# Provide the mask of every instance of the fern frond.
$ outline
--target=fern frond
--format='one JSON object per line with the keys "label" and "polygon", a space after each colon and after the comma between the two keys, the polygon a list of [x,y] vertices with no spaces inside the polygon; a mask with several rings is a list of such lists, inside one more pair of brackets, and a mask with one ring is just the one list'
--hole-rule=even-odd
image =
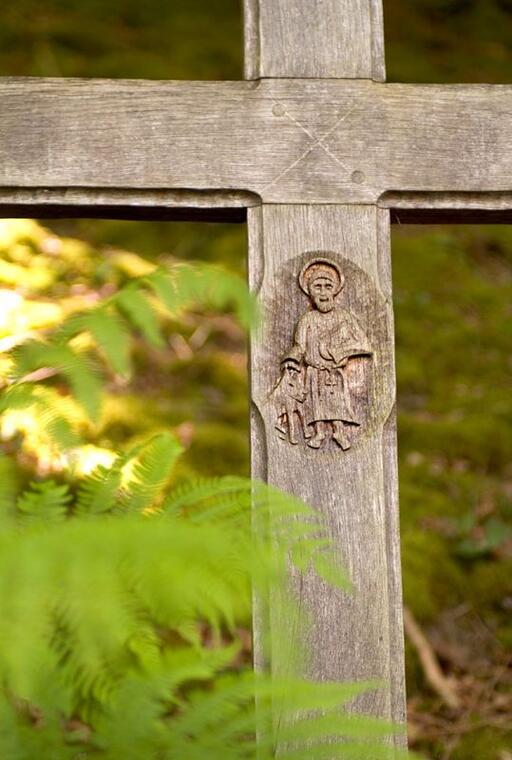
{"label": "fern frond", "polygon": [[159,325],[159,321],[153,306],[148,298],[135,282],[125,287],[111,299],[111,303],[115,304],[136,329],[148,340],[150,344],[158,348],[162,348],[165,344]]}
{"label": "fern frond", "polygon": [[224,310],[233,306],[239,321],[244,327],[248,328],[255,323],[258,313],[256,300],[248,290],[247,286],[240,276],[216,265],[204,265],[202,286],[208,294],[208,302],[211,307],[218,310]]}
{"label": "fern frond", "polygon": [[[96,721],[95,744],[105,750],[103,757],[113,760],[120,758],[138,760],[142,757],[151,757],[165,746],[171,723],[167,716],[177,708],[181,710],[186,709],[187,701],[179,690],[182,686],[188,691],[189,685],[212,681],[233,660],[233,647],[206,650],[177,647],[165,652],[158,668],[144,675],[132,672],[121,681],[112,700]],[[174,757],[188,757],[181,754]]]}
{"label": "fern frond", "polygon": [[336,552],[332,552],[332,541],[317,515],[301,501],[269,485],[245,478],[229,477],[196,480],[179,486],[166,497],[162,509],[168,514],[182,514],[189,520],[197,524],[218,522],[252,530],[256,539],[265,541],[271,536],[278,538],[283,554],[288,554],[296,568],[305,573],[310,568],[328,584],[347,591],[350,587],[348,576],[336,558]]}
{"label": "fern frond", "polygon": [[256,524],[260,523],[273,533],[281,538],[288,536],[290,541],[316,533],[321,528],[318,517],[311,508],[298,499],[267,484],[246,478],[228,476],[217,478],[195,480],[181,485],[168,495],[164,503],[164,509],[171,514],[186,514],[187,518],[197,523],[217,521],[224,522],[229,520],[235,522],[242,520],[245,524],[250,511],[254,513]]}
{"label": "fern frond", "polygon": [[[258,757],[264,760],[271,760],[277,756],[293,760],[344,760],[348,758],[388,760],[404,760],[411,757],[406,750],[391,746],[388,738],[404,731],[386,721],[364,716],[351,715],[338,709],[346,699],[346,693],[361,694],[368,690],[368,684],[312,684],[299,680],[284,682],[255,677],[249,673],[217,677],[213,689],[207,691],[198,689],[192,692],[179,715],[167,724],[165,758],[187,757],[187,760],[198,760],[205,756],[217,759],[239,760]],[[287,708],[276,714],[275,698],[279,696],[296,703],[299,697],[302,713],[292,712]],[[315,704],[321,704],[324,711],[335,687],[340,688],[337,709],[321,713],[315,710]],[[310,702],[311,686],[315,686],[316,699]],[[261,729],[265,725],[271,727],[266,732]],[[254,740],[258,729],[258,745]]]}
{"label": "fern frond", "polygon": [[77,754],[77,747],[65,742],[62,730],[61,722],[58,715],[47,713],[35,730],[34,725],[35,717],[28,704],[21,710],[19,704],[15,705],[10,702],[5,694],[0,694],[0,721],[2,728],[0,735],[0,756],[6,760],[33,760],[37,757],[41,760],[76,760]]}
{"label": "fern frond", "polygon": [[73,314],[63,322],[53,336],[56,343],[64,345],[72,338],[84,332],[88,332],[93,338],[97,346],[114,371],[121,375],[129,375],[131,369],[130,356],[130,335],[125,323],[116,310],[112,307],[111,302],[108,301],[89,310]]}
{"label": "fern frond", "polygon": [[0,395],[1,432],[6,439],[20,433],[24,436],[23,447],[37,456],[50,449],[60,451],[79,445],[81,441],[80,430],[84,425],[86,419],[83,413],[70,397],[64,397],[52,388],[33,383],[16,383]]}
{"label": "fern frond", "polygon": [[121,466],[123,460],[119,459],[109,468],[103,466],[99,466],[87,477],[82,482],[78,490],[75,511],[78,516],[93,515],[109,512],[115,507],[122,479]]}
{"label": "fern frond", "polygon": [[[187,525],[167,518],[119,517],[115,519],[98,517],[95,521],[70,520],[52,525],[51,530],[25,530],[13,541],[13,534],[0,536],[0,673],[4,682],[20,684],[19,678],[28,679],[23,687],[25,697],[31,699],[40,687],[39,678],[55,679],[55,672],[61,673],[65,687],[75,705],[90,698],[97,703],[100,692],[107,695],[130,665],[148,663],[155,648],[157,630],[172,630],[182,646],[186,643],[179,633],[187,622],[203,620],[219,628],[223,620],[228,627],[249,613],[251,601],[250,570],[253,558],[249,542],[232,531]],[[46,506],[61,505],[67,498],[52,485],[52,493],[34,487],[32,499],[23,501],[21,506],[34,515],[43,498]],[[37,661],[36,671],[31,668],[35,657]],[[24,661],[18,658],[22,649]]]}
{"label": "fern frond", "polygon": [[21,479],[19,471],[14,461],[10,458],[0,453],[0,525],[3,529],[3,525],[14,517],[16,501],[21,487]]}
{"label": "fern frond", "polygon": [[187,307],[200,305],[218,309],[234,308],[240,322],[247,327],[253,323],[257,315],[256,301],[247,288],[243,280],[237,275],[221,267],[200,263],[193,265],[182,264],[173,266],[170,270],[159,268],[145,276],[144,280],[170,312],[175,315]]}
{"label": "fern frond", "polygon": [[35,403],[34,392],[34,386],[26,383],[18,383],[3,390],[0,394],[0,413],[1,413],[7,410],[18,409],[24,409]]}
{"label": "fern frond", "polygon": [[[340,707],[375,684],[320,684],[255,680],[253,673],[233,672],[226,676],[236,652],[235,645],[211,650],[202,646],[196,630],[200,620],[218,630],[233,630],[236,622],[246,619],[251,609],[251,581],[265,571],[268,582],[275,578],[275,566],[269,553],[256,552],[247,533],[219,523],[197,525],[163,514],[151,517],[133,516],[88,520],[72,519],[44,531],[25,529],[12,540],[13,533],[0,536],[0,675],[8,690],[42,709],[45,718],[58,712],[84,720],[91,726],[84,739],[76,739],[78,747],[105,760],[150,757],[225,760],[272,760],[277,742],[280,756],[292,760],[340,758],[396,760],[407,756],[386,742],[397,729],[388,723],[346,714]],[[69,736],[62,732],[51,740],[52,760],[67,758]],[[33,730],[27,740],[34,757],[46,758],[42,735]],[[17,725],[6,706],[6,724],[17,738]],[[278,715],[277,734],[261,731]],[[259,726],[259,745],[254,739]]]}
{"label": "fern frond", "polygon": [[252,484],[249,479],[231,476],[226,476],[215,478],[199,478],[184,483],[175,488],[165,499],[163,509],[169,514],[185,514],[193,521],[211,520],[215,516],[219,519],[226,519],[228,514],[234,518],[242,514],[246,517],[248,504],[252,489]]}
{"label": "fern frond", "polygon": [[86,326],[102,351],[115,372],[123,376],[128,376],[131,370],[130,353],[130,336],[125,324],[118,314],[113,309],[105,307],[92,310],[87,316]]}
{"label": "fern frond", "polygon": [[96,419],[100,408],[102,384],[94,366],[88,356],[74,352],[69,346],[35,341],[29,341],[15,351],[16,375],[20,379],[41,368],[51,367],[64,376],[68,383],[74,396],[86,411],[92,420]]}
{"label": "fern frond", "polygon": [[130,471],[130,478],[128,483],[124,485],[121,500],[124,507],[131,511],[140,512],[156,505],[168,481],[177,460],[183,449],[175,437],[168,433],[162,433],[153,437],[138,450],[134,459],[128,464]]}
{"label": "fern frond", "polygon": [[63,520],[67,514],[68,508],[72,498],[67,485],[58,485],[54,480],[46,480],[41,482],[32,482],[28,490],[23,493],[19,498],[17,502],[17,509],[26,516],[39,521],[52,522]]}
{"label": "fern frond", "polygon": [[[169,270],[160,267],[154,270],[143,278],[143,282],[147,284],[153,291],[158,299],[173,316],[177,315],[186,303],[190,300],[190,296],[186,293],[178,290],[176,278],[172,276]],[[177,270],[173,267],[173,274]],[[187,267],[188,272],[191,267]]]}

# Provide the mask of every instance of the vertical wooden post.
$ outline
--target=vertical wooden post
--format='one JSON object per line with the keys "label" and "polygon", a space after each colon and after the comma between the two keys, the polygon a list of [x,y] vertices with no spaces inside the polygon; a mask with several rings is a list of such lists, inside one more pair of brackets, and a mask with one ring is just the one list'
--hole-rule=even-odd
{"label": "vertical wooden post", "polygon": [[[369,205],[265,205],[249,211],[249,264],[251,285],[258,294],[263,308],[264,332],[253,341],[251,360],[253,475],[296,495],[317,509],[327,523],[339,555],[355,586],[351,595],[331,589],[311,572],[294,581],[299,613],[313,621],[306,634],[300,620],[290,622],[289,652],[305,642],[310,656],[301,673],[318,680],[350,680],[381,679],[386,685],[382,690],[366,693],[357,708],[401,723],[405,721],[401,579],[398,523],[393,336],[388,212]],[[384,78],[380,1],[352,0],[332,2],[249,0],[246,5],[247,76]],[[344,283],[325,315],[308,290],[315,271],[335,284],[340,275]],[[348,361],[329,352],[347,350],[333,345],[351,332],[354,345]],[[288,657],[281,651],[271,664],[273,673],[289,674]],[[279,613],[276,600],[270,604],[270,625]],[[323,328],[331,320],[336,338]],[[307,24],[312,12],[317,23]]]}
{"label": "vertical wooden post", "polygon": [[[311,573],[300,580],[300,606],[312,621],[306,644],[311,657],[306,674],[317,680],[383,679],[387,687],[367,694],[362,701],[365,710],[401,722],[405,720],[400,565],[396,483],[395,398],[388,212],[369,206],[346,206],[270,205],[250,211],[249,224],[251,281],[263,305],[263,331],[252,347],[253,474],[299,497],[317,509],[328,524],[342,563],[348,569],[354,588],[350,595],[330,588]],[[354,358],[351,385],[357,392],[352,399],[361,423],[346,430],[352,436],[352,446],[345,450],[331,440],[324,441],[319,449],[310,447],[302,432],[294,445],[277,430],[280,400],[272,392],[280,377],[282,359],[290,348],[298,320],[309,308],[308,299],[299,286],[299,274],[309,262],[320,256],[337,263],[346,280],[338,299],[341,307],[355,317],[366,334],[372,354],[366,375],[358,380],[356,364],[367,360]],[[290,632],[290,651],[301,642],[292,638],[304,634],[299,620],[295,633]],[[287,673],[286,662],[272,663],[274,672]]]}
{"label": "vertical wooden post", "polygon": [[383,82],[385,75],[382,5],[381,0],[244,0],[245,16],[245,79],[272,78],[299,78],[372,79]]}

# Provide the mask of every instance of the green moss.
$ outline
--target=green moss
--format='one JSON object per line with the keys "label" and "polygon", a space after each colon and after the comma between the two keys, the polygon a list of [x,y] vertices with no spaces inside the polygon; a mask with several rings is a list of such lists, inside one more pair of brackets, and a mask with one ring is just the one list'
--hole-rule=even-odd
{"label": "green moss", "polygon": [[468,732],[463,736],[451,756],[451,760],[502,760],[510,752],[512,745],[512,734],[504,735],[500,735],[499,731],[491,728],[487,728]]}
{"label": "green moss", "polygon": [[4,73],[15,75],[66,76],[135,77],[173,79],[209,79],[240,78],[242,68],[241,11],[237,0],[217,0],[214,4],[201,0],[175,0],[165,3],[160,0],[147,0],[143,3],[133,0],[48,0],[42,3],[37,0],[21,0],[2,7],[0,33]]}
{"label": "green moss", "polygon": [[384,5],[386,40],[386,60],[389,80],[413,82],[511,82],[512,76],[509,51],[512,37],[512,26],[511,22],[512,6],[508,0],[415,0],[407,3],[402,0],[385,0]]}
{"label": "green moss", "polygon": [[485,607],[503,614],[512,600],[512,559],[498,561],[480,561],[472,568],[469,586],[470,593],[475,605],[479,609]]}
{"label": "green moss", "polygon": [[[451,228],[425,230],[396,230],[393,240],[396,316],[402,537],[405,596],[418,618],[431,621],[444,608],[464,600],[471,602],[483,617],[490,619],[505,639],[508,634],[503,599],[511,570],[493,547],[482,557],[476,550],[489,525],[501,525],[504,538],[512,521],[511,493],[501,484],[509,481],[512,452],[512,403],[506,360],[511,338],[510,304],[512,300],[512,231],[505,228],[490,227],[473,229]],[[474,557],[461,553],[461,545],[471,546],[475,546]]]}
{"label": "green moss", "polygon": [[466,586],[464,573],[455,560],[451,557],[442,538],[434,533],[417,529],[403,532],[402,537],[402,553],[404,572],[404,600],[420,621],[433,620],[440,611],[461,601],[464,597]]}
{"label": "green moss", "polygon": [[512,648],[512,624],[511,622],[498,626],[495,631],[495,635],[498,641],[505,651],[511,652]]}
{"label": "green moss", "polygon": [[410,644],[407,638],[405,640],[405,664],[406,678],[407,694],[408,700],[423,693],[425,686],[425,681],[424,672],[421,666],[416,650]]}
{"label": "green moss", "polygon": [[139,395],[131,391],[126,391],[122,393],[108,394],[105,398],[99,427],[95,433],[99,438],[102,444],[112,447],[124,445],[134,436],[144,434],[166,426],[175,426],[180,420],[176,419],[170,400],[164,396]]}
{"label": "green moss", "polygon": [[199,425],[194,431],[191,443],[184,457],[186,464],[202,476],[221,476],[230,474],[241,475],[248,475],[248,465],[249,457],[248,436],[231,426],[214,423]]}

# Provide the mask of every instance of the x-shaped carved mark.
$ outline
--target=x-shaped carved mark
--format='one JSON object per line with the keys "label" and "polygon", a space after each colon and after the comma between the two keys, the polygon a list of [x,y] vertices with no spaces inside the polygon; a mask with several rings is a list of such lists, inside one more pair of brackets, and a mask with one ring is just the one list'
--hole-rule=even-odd
{"label": "x-shaped carved mark", "polygon": [[262,189],[265,190],[277,182],[302,161],[317,147],[319,147],[346,172],[350,172],[350,170],[325,144],[325,140],[337,129],[339,125],[351,115],[357,106],[353,105],[346,113],[339,117],[333,126],[322,136],[318,137],[286,110],[282,104],[276,103],[273,107],[273,113],[278,116],[285,116],[293,123],[297,126],[310,138],[311,142],[299,157],[283,170]]}

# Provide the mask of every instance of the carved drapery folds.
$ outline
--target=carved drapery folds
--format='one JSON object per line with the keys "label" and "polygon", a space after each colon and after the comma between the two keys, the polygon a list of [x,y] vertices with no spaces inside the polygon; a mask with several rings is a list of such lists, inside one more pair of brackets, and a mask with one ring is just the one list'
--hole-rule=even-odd
{"label": "carved drapery folds", "polygon": [[298,275],[298,286],[309,299],[310,307],[299,318],[294,326],[292,342],[281,361],[280,374],[271,395],[276,415],[275,427],[280,438],[294,445],[302,443],[313,449],[335,449],[348,450],[358,435],[367,418],[374,351],[365,328],[345,302],[344,294],[356,285],[333,258],[336,254],[323,253],[308,258]]}

